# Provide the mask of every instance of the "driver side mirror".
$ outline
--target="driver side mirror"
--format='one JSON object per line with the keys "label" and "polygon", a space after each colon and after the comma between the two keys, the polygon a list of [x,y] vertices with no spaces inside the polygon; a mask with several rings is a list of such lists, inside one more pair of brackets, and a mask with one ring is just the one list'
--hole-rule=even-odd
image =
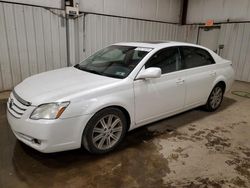
{"label": "driver side mirror", "polygon": [[155,78],[159,78],[161,75],[161,69],[156,67],[150,67],[152,68],[148,68],[144,70],[141,70],[138,75],[136,79],[140,79]]}

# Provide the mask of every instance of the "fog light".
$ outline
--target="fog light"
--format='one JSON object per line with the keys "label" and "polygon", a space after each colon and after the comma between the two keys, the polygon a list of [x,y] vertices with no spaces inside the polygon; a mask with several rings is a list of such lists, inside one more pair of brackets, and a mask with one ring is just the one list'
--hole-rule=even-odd
{"label": "fog light", "polygon": [[41,141],[37,139],[33,139],[32,142],[36,144],[39,144],[40,146],[41,142]]}

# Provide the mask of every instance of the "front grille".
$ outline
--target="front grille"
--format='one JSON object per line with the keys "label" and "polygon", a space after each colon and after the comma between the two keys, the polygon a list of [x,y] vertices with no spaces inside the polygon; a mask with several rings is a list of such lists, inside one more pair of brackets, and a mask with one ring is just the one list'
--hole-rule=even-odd
{"label": "front grille", "polygon": [[12,94],[11,94],[9,99],[7,105],[9,111],[13,116],[17,118],[21,118],[24,113],[28,108],[31,104],[30,102],[26,101],[16,94],[17,93],[13,90]]}

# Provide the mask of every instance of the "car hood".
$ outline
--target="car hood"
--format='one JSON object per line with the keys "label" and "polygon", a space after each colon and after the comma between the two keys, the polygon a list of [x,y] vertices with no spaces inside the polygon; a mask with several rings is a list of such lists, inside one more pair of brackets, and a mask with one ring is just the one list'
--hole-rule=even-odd
{"label": "car hood", "polygon": [[38,74],[30,77],[26,79],[14,88],[15,92],[23,99],[32,103],[32,105],[38,105],[44,103],[60,101],[70,96],[79,92],[84,92],[100,87],[118,82],[121,79],[112,78],[82,71],[76,68],[72,67],[63,68]]}

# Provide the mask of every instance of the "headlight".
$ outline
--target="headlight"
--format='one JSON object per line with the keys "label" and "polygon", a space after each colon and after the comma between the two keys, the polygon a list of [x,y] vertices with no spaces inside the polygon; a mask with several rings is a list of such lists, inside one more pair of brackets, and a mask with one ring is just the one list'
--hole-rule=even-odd
{"label": "headlight", "polygon": [[32,113],[30,117],[30,118],[35,120],[42,119],[55,119],[59,118],[64,111],[67,107],[69,104],[69,102],[62,102],[60,103],[53,103],[43,104],[37,107]]}

